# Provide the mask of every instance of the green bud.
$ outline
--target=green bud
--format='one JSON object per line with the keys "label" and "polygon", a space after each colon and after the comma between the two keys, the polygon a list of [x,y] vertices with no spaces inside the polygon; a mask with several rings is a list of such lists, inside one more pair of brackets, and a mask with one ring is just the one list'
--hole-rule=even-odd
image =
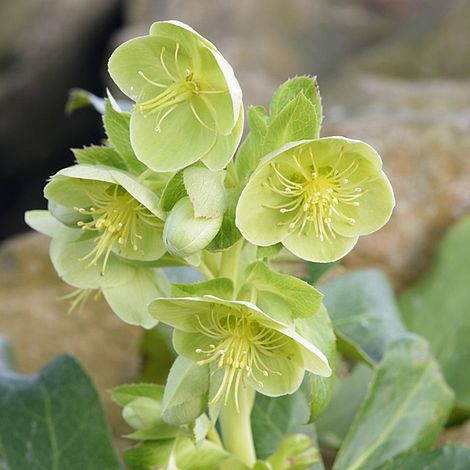
{"label": "green bud", "polygon": [[161,422],[161,403],[150,398],[145,397],[141,397],[132,401],[123,408],[122,415],[125,421],[133,428],[137,430],[153,426]]}
{"label": "green bud", "polygon": [[290,143],[271,153],[263,159],[242,193],[237,206],[236,223],[243,236],[252,243],[261,246],[269,246],[280,242],[293,253],[303,259],[315,262],[330,262],[341,258],[351,250],[360,236],[370,234],[382,227],[390,218],[395,202],[392,188],[382,169],[382,162],[376,151],[363,142],[336,137]]}
{"label": "green bud", "polygon": [[175,256],[186,258],[198,253],[208,245],[213,240],[220,228],[223,216],[212,218],[194,216],[194,208],[188,196],[179,200],[175,205],[168,216],[164,226],[163,237],[167,250]]}
{"label": "green bud", "polygon": [[138,159],[155,171],[176,171],[200,160],[211,169],[222,169],[233,156],[241,137],[243,121],[242,93],[232,69],[214,45],[183,23],[171,21],[152,24],[148,36],[139,37],[126,42],[116,49],[109,60],[109,73],[120,89],[136,103],[131,113],[131,142]]}

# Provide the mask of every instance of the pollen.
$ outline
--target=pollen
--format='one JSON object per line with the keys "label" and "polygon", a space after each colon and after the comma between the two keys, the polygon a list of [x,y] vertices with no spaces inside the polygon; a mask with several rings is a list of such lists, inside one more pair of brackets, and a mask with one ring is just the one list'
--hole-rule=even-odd
{"label": "pollen", "polygon": [[251,379],[258,387],[263,388],[263,378],[272,375],[281,375],[281,373],[268,367],[265,360],[274,356],[288,341],[286,337],[277,331],[264,327],[251,317],[249,313],[245,314],[220,305],[212,305],[210,313],[204,322],[197,316],[198,325],[201,333],[213,339],[213,343],[206,349],[198,348],[194,351],[204,357],[196,363],[201,365],[214,363],[218,369],[222,369],[224,373],[221,384],[209,404],[213,404],[222,399],[226,406],[233,389],[236,409],[239,412],[239,396],[240,386],[245,384],[247,379]]}
{"label": "pollen", "polygon": [[102,259],[102,274],[104,274],[109,257],[113,249],[117,249],[120,254],[125,256],[129,255],[129,249],[144,254],[140,247],[142,236],[138,231],[139,227],[146,226],[158,229],[163,229],[163,222],[154,215],[144,206],[130,195],[126,190],[118,185],[111,184],[100,194],[88,193],[92,206],[85,208],[75,207],[75,211],[92,219],[85,221],[80,221],[76,224],[83,230],[97,232],[95,240],[95,247],[79,261],[90,260],[88,266],[97,265]]}
{"label": "pollen", "polygon": [[142,111],[145,117],[155,116],[155,132],[160,133],[163,121],[175,110],[177,106],[187,102],[192,113],[200,125],[211,131],[215,131],[214,127],[208,124],[201,115],[201,111],[198,111],[193,98],[198,97],[213,121],[216,122],[215,110],[211,104],[207,99],[207,95],[212,94],[219,94],[226,93],[228,90],[217,90],[204,85],[204,81],[200,79],[196,79],[194,71],[189,67],[182,68],[181,59],[180,45],[177,43],[173,54],[163,46],[160,52],[159,61],[165,77],[163,83],[152,80],[145,75],[143,71],[138,71],[138,75],[149,84],[161,91],[154,97],[136,104],[136,109]]}
{"label": "pollen", "polygon": [[[278,205],[264,205],[264,207],[278,211],[285,216],[283,221],[278,224],[287,226],[289,231],[309,236],[312,232],[322,242],[330,242],[336,238],[337,234],[334,229],[334,220],[344,222],[352,226],[356,224],[356,219],[348,215],[348,207],[357,207],[361,204],[360,200],[367,191],[361,187],[367,180],[357,181],[356,174],[360,164],[355,160],[343,165],[343,154],[342,150],[333,167],[327,166],[318,167],[311,149],[309,149],[309,159],[307,163],[301,162],[299,155],[290,155],[290,161],[285,162],[286,166],[282,167],[279,163],[271,163],[272,174],[264,185],[271,191],[285,198],[285,202]],[[287,176],[283,168],[290,169]]]}

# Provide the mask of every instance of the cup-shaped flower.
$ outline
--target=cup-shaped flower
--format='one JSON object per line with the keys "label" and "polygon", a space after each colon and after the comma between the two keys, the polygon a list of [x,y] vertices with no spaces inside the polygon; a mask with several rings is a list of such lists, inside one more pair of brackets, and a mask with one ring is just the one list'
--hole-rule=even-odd
{"label": "cup-shaped flower", "polygon": [[115,50],[109,61],[109,73],[120,89],[136,103],[131,113],[131,142],[138,159],[155,171],[176,171],[201,159],[210,169],[222,169],[232,157],[241,138],[243,123],[242,92],[231,67],[216,48],[208,41],[183,23],[168,21],[153,23],[148,36],[136,38],[124,43]]}
{"label": "cup-shaped flower", "polygon": [[77,165],[58,172],[45,187],[45,197],[52,203],[51,210],[58,219],[93,235],[95,240],[94,247],[80,260],[89,266],[100,264],[104,273],[111,251],[128,259],[149,261],[159,259],[166,251],[162,237],[164,223],[162,219],[163,215],[159,209],[159,199],[155,194],[128,174],[115,169],[90,165]]}
{"label": "cup-shaped flower", "polygon": [[383,171],[381,158],[373,148],[362,142],[339,137],[315,139],[290,143],[271,153],[262,160],[241,195],[237,206],[236,223],[242,234],[251,243],[261,246],[269,246],[280,242],[293,253],[303,259],[316,262],[329,262],[341,258],[351,250],[361,235],[367,235],[381,228],[390,218],[395,202],[392,187]]}
{"label": "cup-shaped flower", "polygon": [[211,398],[210,405],[222,399],[226,405],[233,390],[235,406],[239,407],[238,399],[240,387],[249,386],[266,396],[278,396],[295,392],[301,384],[305,370],[324,376],[329,376],[331,371],[327,358],[317,347],[295,331],[294,327],[276,320],[250,302],[225,300],[209,295],[200,297],[160,298],[150,303],[149,311],[155,318],[175,328],[173,339],[174,346],[177,352],[201,365],[210,364],[213,370],[220,371],[221,379],[216,393]]}

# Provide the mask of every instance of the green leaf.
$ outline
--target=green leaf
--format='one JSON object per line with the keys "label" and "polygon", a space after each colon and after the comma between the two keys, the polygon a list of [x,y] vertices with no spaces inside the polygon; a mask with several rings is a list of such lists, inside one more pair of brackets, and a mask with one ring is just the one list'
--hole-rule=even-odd
{"label": "green leaf", "polygon": [[440,448],[424,452],[411,452],[405,453],[392,460],[380,468],[380,470],[401,470],[405,469],[442,470],[467,470],[470,466],[470,448],[458,445],[446,445]]}
{"label": "green leaf", "polygon": [[140,444],[125,451],[124,456],[125,462],[131,470],[149,470],[157,468],[163,468],[167,464],[174,447],[175,439],[165,439],[167,440],[151,441],[147,441]]}
{"label": "green leaf", "polygon": [[78,88],[72,88],[69,93],[69,96],[67,101],[65,110],[67,114],[71,114],[75,110],[86,107],[93,106],[97,112],[104,115],[105,107],[105,100],[85,90]]}
{"label": "green leaf", "polygon": [[320,289],[325,296],[324,301],[333,323],[339,341],[338,345],[340,350],[366,362],[372,364],[379,362],[389,344],[405,334],[405,329],[401,321],[396,304],[392,287],[384,274],[376,270],[359,270],[345,275],[336,277],[324,285]]}
{"label": "green leaf", "polygon": [[223,216],[227,206],[224,185],[225,171],[214,172],[206,168],[193,166],[184,170],[183,174],[184,184],[185,187],[194,209],[194,215],[197,217],[203,217],[214,218]]}
{"label": "green leaf", "polygon": [[314,139],[319,137],[320,122],[318,120],[315,107],[307,97],[301,92],[284,107],[271,121],[264,139],[263,150],[263,154],[267,154],[276,149],[289,142],[300,141],[306,139]]}
{"label": "green leaf", "polygon": [[[276,398],[271,398],[257,393],[251,416],[252,429],[257,458],[261,459],[265,459],[276,452],[283,438],[287,435],[295,433],[302,433],[308,435],[316,443],[316,436],[314,424],[305,424],[308,419],[309,412],[308,399],[308,388],[306,380],[301,388],[295,393],[291,395],[286,395]],[[319,469],[323,467],[320,465],[312,468]]]}
{"label": "green leaf", "polygon": [[141,397],[146,397],[158,401],[162,401],[164,388],[163,385],[142,383],[134,384],[127,384],[116,387],[111,391],[111,396],[114,402],[123,407],[127,405],[134,400]]}
{"label": "green leaf", "polygon": [[446,380],[455,391],[457,405],[470,410],[470,375],[462,372],[467,370],[470,359],[470,317],[467,312],[470,301],[470,249],[470,217],[465,217],[445,234],[431,269],[421,280],[403,292],[399,299],[399,306],[405,322],[409,329],[423,336],[429,341],[431,348],[441,365]]}
{"label": "green leaf", "polygon": [[273,257],[279,254],[283,247],[282,243],[277,243],[277,244],[269,246],[257,246],[256,257],[259,259],[263,259]]}
{"label": "green leaf", "polygon": [[305,261],[307,267],[308,275],[307,279],[310,284],[314,284],[327,272],[331,269],[338,265],[340,263],[337,261],[326,263],[317,263]]}
{"label": "green leaf", "polygon": [[334,466],[334,470],[370,470],[375,469],[397,455],[411,449],[424,449],[431,445],[442,430],[453,403],[453,394],[443,379],[437,363],[431,355],[426,341],[418,337],[409,337],[396,341],[389,347],[376,371],[365,400],[359,410],[343,443]]}
{"label": "green leaf", "polygon": [[129,171],[139,174],[148,168],[136,158],[135,154],[130,141],[130,113],[120,111],[114,108],[110,99],[105,99],[105,112],[103,116],[103,122],[106,133],[111,143],[126,163]]}
{"label": "green leaf", "polygon": [[[252,285],[258,292],[257,299],[257,303],[264,311],[263,304],[267,302],[271,302],[280,301],[288,304],[294,318],[301,317],[308,317],[316,313],[319,309],[321,304],[322,296],[318,291],[307,283],[297,278],[286,274],[281,274],[273,271],[264,263],[259,261],[248,266],[246,273],[246,283]],[[268,307],[266,311],[271,311]]]}
{"label": "green leaf", "polygon": [[235,159],[235,166],[239,181],[243,187],[251,174],[257,167],[260,160],[263,156],[263,142],[267,131],[268,117],[265,108],[261,106],[251,106],[248,110],[248,124],[250,131],[247,137],[241,145]]}
{"label": "green leaf", "polygon": [[[270,106],[270,111],[272,116],[276,116],[286,105],[301,93],[312,103],[317,121],[320,127],[323,117],[321,99],[317,82],[316,77],[301,76],[290,79],[285,82],[277,89],[272,98]],[[319,136],[320,129],[318,129],[318,134]]]}
{"label": "green leaf", "polygon": [[81,367],[74,359],[68,356],[61,356],[49,364],[36,375],[23,376],[12,373],[4,373],[0,375],[0,457],[5,470],[27,469],[60,469],[113,470],[122,468],[115,453],[98,396],[90,380]]}
{"label": "green leaf", "polygon": [[334,382],[334,374],[336,366],[336,340],[328,314],[323,304],[316,314],[307,318],[298,318],[295,322],[295,328],[301,335],[320,349],[326,357],[332,372],[331,376],[325,377],[313,374],[310,374],[310,414],[309,421],[314,422],[326,409],[331,399]]}
{"label": "green leaf", "polygon": [[179,296],[185,297],[186,296],[200,297],[206,295],[210,295],[228,300],[233,298],[233,292],[234,288],[232,279],[226,278],[217,278],[206,281],[197,282],[189,284],[173,284],[173,293]]}
{"label": "green leaf", "polygon": [[341,443],[346,435],[355,415],[367,392],[367,388],[372,376],[372,372],[371,368],[363,363],[357,363],[349,374],[345,375],[342,371],[345,365],[340,364],[337,368],[337,374],[334,380],[333,393],[329,406],[319,419],[315,422],[319,439],[320,445],[336,449],[340,447]]}
{"label": "green leaf", "polygon": [[218,233],[207,248],[212,251],[216,251],[228,249],[236,243],[241,237],[240,232],[236,226],[235,221],[235,216],[236,208],[242,187],[228,189],[226,190],[227,204],[227,208],[223,217],[221,226]]}
{"label": "green leaf", "polygon": [[172,330],[161,322],[160,324],[150,330],[144,330],[139,350],[142,361],[142,369],[139,379],[146,382],[155,382],[159,384],[165,384],[171,367],[176,358],[176,354],[172,345]]}
{"label": "green leaf", "polygon": [[169,212],[180,199],[184,197],[188,196],[184,183],[183,176],[183,171],[178,171],[180,172],[175,173],[172,177],[168,182],[162,194],[160,202],[162,211]]}
{"label": "green leaf", "polygon": [[164,420],[170,424],[180,425],[187,424],[193,421],[203,413],[207,406],[207,402],[209,382],[209,377],[208,366],[200,366],[186,358],[179,356],[173,365],[170,371],[163,398],[163,409],[162,411]]}
{"label": "green leaf", "polygon": [[99,146],[90,146],[88,147],[72,149],[72,151],[78,163],[83,164],[95,164],[109,166],[123,170],[127,170],[127,166],[125,162],[118,152],[113,147]]}

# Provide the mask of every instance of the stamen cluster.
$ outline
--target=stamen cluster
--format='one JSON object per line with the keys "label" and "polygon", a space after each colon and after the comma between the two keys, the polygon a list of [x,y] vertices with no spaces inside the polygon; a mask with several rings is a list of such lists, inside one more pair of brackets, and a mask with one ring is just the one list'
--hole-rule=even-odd
{"label": "stamen cluster", "polygon": [[162,229],[162,222],[156,217],[144,206],[118,185],[110,185],[106,190],[99,194],[93,193],[88,193],[92,206],[87,208],[77,207],[73,208],[81,214],[92,217],[91,221],[80,221],[76,224],[83,230],[99,232],[95,240],[96,244],[92,251],[79,260],[91,259],[89,266],[96,265],[100,259],[104,256],[102,272],[105,271],[109,255],[114,248],[118,247],[120,254],[128,255],[129,246],[136,252],[140,251],[143,255],[143,250],[138,248],[142,237],[138,232],[139,222],[151,227]]}
{"label": "stamen cluster", "polygon": [[197,348],[195,352],[207,356],[196,363],[200,365],[215,363],[218,369],[224,369],[224,375],[218,390],[210,402],[214,403],[223,397],[226,405],[233,387],[236,409],[239,410],[239,385],[249,379],[253,380],[259,387],[263,387],[262,376],[266,377],[270,374],[282,375],[280,372],[273,370],[266,365],[265,358],[278,354],[277,350],[287,344],[288,338],[276,331],[263,326],[251,317],[250,313],[241,314],[223,306],[212,306],[209,314],[205,323],[197,316],[200,331],[214,340],[208,349]]}
{"label": "stamen cluster", "polygon": [[299,160],[299,156],[294,154],[284,163],[291,172],[293,168],[295,172],[292,176],[284,176],[280,163],[270,163],[274,176],[270,177],[265,185],[271,191],[286,198],[287,202],[277,205],[263,204],[266,208],[278,210],[282,214],[293,214],[287,221],[278,222],[279,226],[287,225],[289,231],[297,231],[308,236],[313,231],[320,240],[329,242],[337,237],[332,224],[332,218],[336,217],[345,221],[352,226],[356,223],[355,219],[346,215],[341,208],[341,205],[360,206],[359,200],[365,192],[360,186],[350,180],[359,167],[358,162],[354,160],[343,169],[339,169],[341,163],[343,152],[333,166],[317,166],[312,149],[309,149],[310,165],[302,165]]}

